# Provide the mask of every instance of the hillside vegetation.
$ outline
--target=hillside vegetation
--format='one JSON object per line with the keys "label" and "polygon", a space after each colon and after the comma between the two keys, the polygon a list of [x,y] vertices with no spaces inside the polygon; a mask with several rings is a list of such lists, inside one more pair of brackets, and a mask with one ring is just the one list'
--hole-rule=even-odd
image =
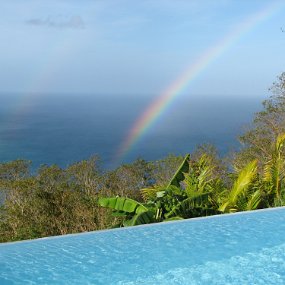
{"label": "hillside vegetation", "polygon": [[123,165],[114,170],[101,171],[99,158],[95,157],[71,165],[64,170],[56,165],[49,166],[43,165],[33,174],[30,169],[32,162],[21,160],[0,163],[0,195],[1,199],[0,214],[0,241],[3,242],[103,229],[108,228],[158,222],[265,208],[285,205],[285,73],[282,73],[271,89],[272,96],[263,102],[263,109],[255,115],[252,124],[240,138],[242,149],[226,158],[220,158],[214,146],[208,145],[197,146],[196,151],[183,157],[171,155],[159,161],[147,161],[139,159],[132,163]]}

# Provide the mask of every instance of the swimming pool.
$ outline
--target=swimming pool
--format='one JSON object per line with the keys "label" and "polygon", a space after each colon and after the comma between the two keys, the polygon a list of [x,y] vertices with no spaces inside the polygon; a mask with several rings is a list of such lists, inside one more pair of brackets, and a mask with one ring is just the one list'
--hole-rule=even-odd
{"label": "swimming pool", "polygon": [[285,284],[285,208],[272,209],[195,219],[104,231],[71,235],[20,242],[0,244],[0,284],[96,284],[101,285],[116,284],[120,285],[143,284],[240,284]]}

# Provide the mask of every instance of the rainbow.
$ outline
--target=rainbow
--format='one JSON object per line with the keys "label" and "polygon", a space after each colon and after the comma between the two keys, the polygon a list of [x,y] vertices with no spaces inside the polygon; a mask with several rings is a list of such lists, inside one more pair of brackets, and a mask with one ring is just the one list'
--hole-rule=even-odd
{"label": "rainbow", "polygon": [[116,162],[122,161],[124,157],[128,154],[133,147],[144,135],[169,106],[189,85],[193,80],[215,60],[238,41],[243,36],[258,24],[267,19],[280,9],[285,4],[280,2],[271,2],[271,3],[248,17],[238,24],[224,37],[213,46],[209,48],[192,64],[155,100],[150,105],[143,113],[134,124],[120,146],[115,156]]}

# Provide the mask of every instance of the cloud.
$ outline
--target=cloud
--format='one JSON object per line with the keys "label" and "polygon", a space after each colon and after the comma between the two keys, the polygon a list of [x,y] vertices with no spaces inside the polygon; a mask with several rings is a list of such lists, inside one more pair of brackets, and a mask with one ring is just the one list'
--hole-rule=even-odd
{"label": "cloud", "polygon": [[70,17],[62,16],[49,16],[45,18],[33,18],[26,21],[26,24],[34,26],[47,26],[47,27],[63,29],[67,28],[72,29],[83,29],[85,28],[85,24],[83,20],[80,16],[76,15],[72,16],[68,16]]}

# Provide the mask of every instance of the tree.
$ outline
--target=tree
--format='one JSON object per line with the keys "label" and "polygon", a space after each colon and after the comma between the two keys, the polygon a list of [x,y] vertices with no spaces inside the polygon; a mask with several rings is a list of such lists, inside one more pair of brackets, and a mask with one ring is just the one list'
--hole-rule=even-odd
{"label": "tree", "polygon": [[200,216],[204,216],[218,213],[218,204],[215,200],[214,192],[223,190],[222,185],[217,178],[213,178],[213,173],[214,167],[211,159],[205,153],[198,161],[191,163],[190,155],[186,155],[179,167],[168,183],[165,180],[164,185],[155,185],[151,187],[141,189],[144,200],[144,204],[124,197],[117,197],[99,198],[99,205],[113,209],[113,215],[124,217],[119,226],[127,226],[153,222],[157,222],[195,217]]}
{"label": "tree", "polygon": [[97,194],[102,188],[102,174],[100,170],[100,160],[98,156],[94,156],[89,159],[81,161],[73,164],[69,166],[66,170],[68,174],[73,188],[83,192],[88,195]]}
{"label": "tree", "polygon": [[275,143],[272,144],[272,148],[271,157],[266,163],[264,167],[263,176],[263,188],[266,193],[268,197],[269,202],[271,202],[273,206],[283,206],[284,204],[285,185],[284,181],[285,177],[285,158],[283,154],[284,150],[285,142],[285,133],[278,135]]}
{"label": "tree", "polygon": [[124,164],[115,169],[104,174],[103,192],[108,193],[111,195],[127,196],[127,197],[136,199],[140,201],[141,197],[139,190],[144,187],[150,186],[152,180],[151,173],[151,168],[149,164],[145,160],[141,159],[137,159],[136,161],[130,164]]}
{"label": "tree", "polygon": [[260,167],[264,165],[271,157],[271,144],[276,141],[278,135],[285,132],[285,71],[278,78],[271,88],[269,89],[272,93],[271,97],[263,102],[263,110],[257,113],[256,114],[251,127],[249,128],[247,132],[240,137],[240,142],[242,143],[243,147],[240,152],[235,154],[234,165],[236,168],[240,169],[254,159],[258,159]]}
{"label": "tree", "polygon": [[182,162],[183,160],[183,156],[176,156],[172,154],[171,154],[166,157],[162,159],[156,161],[152,161],[148,163],[151,168],[151,176],[153,179],[152,183],[161,186],[165,186],[165,181],[169,181],[172,178],[173,174]]}
{"label": "tree", "polygon": [[[188,172],[189,168],[189,155],[186,155],[183,161],[176,172],[172,177],[168,184],[164,186],[158,187],[144,188],[141,190],[143,194],[144,199],[148,200],[143,203],[130,199],[127,197],[115,197],[99,198],[99,205],[103,207],[112,208],[114,216],[119,216],[124,217],[118,225],[119,226],[129,226],[136,225],[153,222],[158,222],[166,219],[165,212],[168,211],[168,205],[169,199],[173,200],[174,196],[169,192],[181,192],[179,187],[181,182],[184,178],[184,172]],[[176,198],[175,203],[180,202]]]}
{"label": "tree", "polygon": [[254,181],[256,177],[257,173],[257,161],[253,160],[241,170],[234,182],[232,188],[229,192],[219,209],[220,212],[234,212],[248,210],[252,210],[256,209],[259,205],[260,201],[260,190],[258,189],[256,190],[254,186]]}
{"label": "tree", "polygon": [[56,235],[101,229],[108,227],[115,223],[106,210],[98,206],[97,203],[102,187],[102,175],[97,168],[95,157],[89,160],[80,162],[63,169],[55,165],[49,166],[45,165],[41,167],[33,175],[29,171],[30,162],[19,160],[0,164],[0,193],[4,193],[4,200],[0,208],[0,241],[27,239],[47,236]]}

